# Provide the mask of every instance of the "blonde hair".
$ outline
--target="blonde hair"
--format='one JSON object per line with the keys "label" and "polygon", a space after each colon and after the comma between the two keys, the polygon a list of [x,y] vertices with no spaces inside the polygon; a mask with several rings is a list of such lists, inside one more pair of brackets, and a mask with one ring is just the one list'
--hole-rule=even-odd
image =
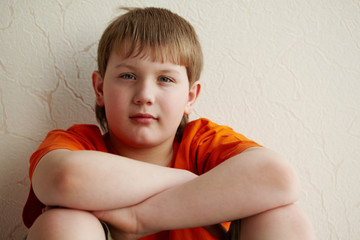
{"label": "blonde hair", "polygon": [[[149,56],[155,61],[163,62],[168,61],[186,67],[190,87],[195,81],[199,80],[203,64],[203,57],[201,47],[196,33],[193,27],[186,20],[166,9],[156,8],[150,8],[121,8],[128,11],[128,12],[118,17],[110,23],[104,32],[99,42],[98,51],[98,70],[103,79],[104,78],[109,58],[112,51],[121,49],[121,53],[126,55],[123,57],[138,56],[143,54]],[[105,112],[105,108],[96,105],[96,116],[103,130],[107,131],[108,129]],[[188,115],[184,115],[177,131],[177,137],[181,137],[183,131],[188,121]]]}

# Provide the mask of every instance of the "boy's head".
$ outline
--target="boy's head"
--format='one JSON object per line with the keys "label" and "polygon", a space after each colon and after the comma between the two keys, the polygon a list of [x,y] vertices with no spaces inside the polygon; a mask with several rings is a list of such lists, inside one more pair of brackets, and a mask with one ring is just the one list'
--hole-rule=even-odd
{"label": "boy's head", "polygon": [[[201,47],[196,34],[192,26],[183,18],[165,9],[153,8],[147,8],[141,9],[138,8],[134,9],[125,9],[129,12],[115,19],[105,30],[100,40],[98,48],[98,70],[102,78],[104,78],[111,51],[121,51],[125,58],[132,56],[143,55],[147,55],[151,57],[153,61],[165,62],[167,61],[179,65],[185,66],[186,68],[190,86],[200,78],[203,62],[203,57]],[[105,108],[96,105],[96,116],[103,129],[107,130],[107,121],[105,113]],[[188,115],[184,115],[177,131],[177,136],[180,137],[188,121]]]}

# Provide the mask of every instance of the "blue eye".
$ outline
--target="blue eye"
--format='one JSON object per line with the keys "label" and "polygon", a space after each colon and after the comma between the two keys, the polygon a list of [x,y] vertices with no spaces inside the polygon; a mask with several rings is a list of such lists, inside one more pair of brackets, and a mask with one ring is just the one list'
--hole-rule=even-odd
{"label": "blue eye", "polygon": [[159,80],[161,82],[172,82],[174,81],[170,78],[166,77],[160,77]]}
{"label": "blue eye", "polygon": [[131,74],[124,74],[120,76],[121,78],[128,79],[135,79],[135,76]]}

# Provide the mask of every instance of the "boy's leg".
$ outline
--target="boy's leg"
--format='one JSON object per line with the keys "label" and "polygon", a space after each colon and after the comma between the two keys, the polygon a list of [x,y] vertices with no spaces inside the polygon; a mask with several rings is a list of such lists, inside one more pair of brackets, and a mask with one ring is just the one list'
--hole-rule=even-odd
{"label": "boy's leg", "polygon": [[241,223],[241,227],[240,240],[245,240],[314,240],[314,233],[311,225],[307,217],[301,209],[293,204],[292,204],[271,210],[265,212],[257,215],[242,219]]}
{"label": "boy's leg", "polygon": [[77,210],[69,209],[63,209],[60,208],[47,211],[38,217],[31,228],[27,237],[27,240],[33,240],[31,239],[42,240],[42,239],[53,240],[62,239],[81,240],[85,239],[90,240],[94,239],[99,240],[105,240],[106,238],[103,226],[97,218],[89,212]]}

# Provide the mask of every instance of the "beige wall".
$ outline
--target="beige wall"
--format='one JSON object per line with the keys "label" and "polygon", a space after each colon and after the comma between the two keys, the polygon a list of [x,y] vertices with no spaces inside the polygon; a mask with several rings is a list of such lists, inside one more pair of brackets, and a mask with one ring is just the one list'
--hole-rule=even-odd
{"label": "beige wall", "polygon": [[296,168],[303,185],[303,194],[299,203],[308,213],[314,225],[319,239],[358,239],[360,235],[360,70],[360,4],[358,0],[328,0],[320,1],[288,0],[252,0],[144,1],[122,0],[92,1],[78,0],[26,1],[0,0],[0,223],[0,239],[20,239],[25,231],[20,216],[28,191],[28,159],[49,130],[56,128],[66,128],[75,123],[94,123],[94,100],[90,79],[95,63],[97,42],[107,23],[117,14],[115,10],[121,3],[125,6],[159,6],[169,8],[189,20],[195,27],[202,42],[205,58],[205,68],[201,79],[204,87],[193,117],[207,117],[219,123],[230,125],[238,131],[286,156]]}

